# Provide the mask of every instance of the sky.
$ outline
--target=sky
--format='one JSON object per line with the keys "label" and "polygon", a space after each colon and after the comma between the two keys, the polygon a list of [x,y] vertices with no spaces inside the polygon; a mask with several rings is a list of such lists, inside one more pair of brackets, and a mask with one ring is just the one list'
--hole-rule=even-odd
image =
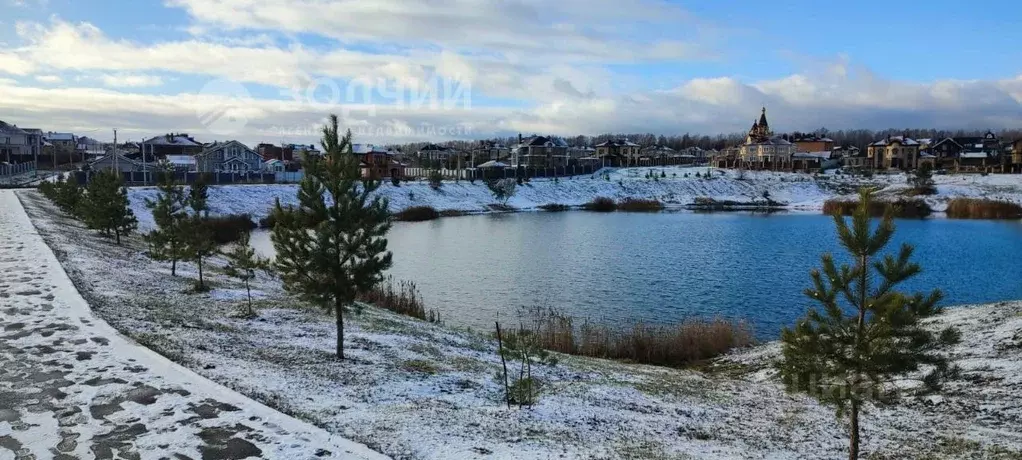
{"label": "sky", "polygon": [[336,113],[361,143],[393,143],[474,139],[520,134],[591,135],[606,133],[713,134],[746,131],[765,106],[774,131],[907,128],[986,129],[1022,128],[1022,26],[1022,3],[1004,0],[974,2],[929,0],[830,2],[809,1],[531,0],[0,0],[0,120],[20,126],[65,131],[109,141],[116,127],[120,141],[185,131],[202,141],[237,139],[247,143],[313,143],[327,114]]}

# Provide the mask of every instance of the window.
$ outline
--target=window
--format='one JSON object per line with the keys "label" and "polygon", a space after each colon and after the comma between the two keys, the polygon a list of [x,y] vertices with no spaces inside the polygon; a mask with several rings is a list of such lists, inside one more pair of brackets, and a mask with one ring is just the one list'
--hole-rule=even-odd
{"label": "window", "polygon": [[4,144],[8,144],[12,143],[10,141],[11,138],[9,137],[5,137],[4,140]]}

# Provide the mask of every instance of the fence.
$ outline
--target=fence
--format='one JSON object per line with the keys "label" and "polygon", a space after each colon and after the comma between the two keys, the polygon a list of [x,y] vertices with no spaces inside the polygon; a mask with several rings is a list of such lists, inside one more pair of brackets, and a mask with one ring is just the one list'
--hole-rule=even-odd
{"label": "fence", "polygon": [[24,186],[36,178],[37,174],[36,161],[13,164],[0,164],[0,186],[7,187],[19,187]]}
{"label": "fence", "polygon": [[[545,168],[525,167],[487,168],[465,169],[458,170],[454,169],[439,169],[440,174],[446,179],[477,180],[485,180],[522,177],[536,178],[551,177],[562,177],[584,175],[591,175],[602,167],[597,165],[587,165],[585,166],[568,166]],[[406,177],[413,178],[426,178],[432,170],[425,168],[405,168],[404,172]]]}
{"label": "fence", "polygon": [[[191,184],[195,182],[200,175],[205,177],[207,183],[211,185],[230,184],[268,184],[277,183],[278,174],[288,174],[286,173],[222,172],[208,173],[176,171],[170,173],[174,181],[178,183]],[[122,171],[121,175],[125,185],[130,186],[137,186],[156,185],[165,172],[149,171]],[[76,171],[71,173],[77,182],[82,185],[87,184],[96,171]]]}

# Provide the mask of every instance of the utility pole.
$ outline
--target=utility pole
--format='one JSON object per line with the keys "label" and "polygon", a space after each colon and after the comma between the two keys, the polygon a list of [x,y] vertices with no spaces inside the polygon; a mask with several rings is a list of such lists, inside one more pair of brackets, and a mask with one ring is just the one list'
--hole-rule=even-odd
{"label": "utility pole", "polygon": [[112,149],[114,164],[114,168],[119,175],[118,161],[117,146],[117,129],[113,129],[113,151]]}

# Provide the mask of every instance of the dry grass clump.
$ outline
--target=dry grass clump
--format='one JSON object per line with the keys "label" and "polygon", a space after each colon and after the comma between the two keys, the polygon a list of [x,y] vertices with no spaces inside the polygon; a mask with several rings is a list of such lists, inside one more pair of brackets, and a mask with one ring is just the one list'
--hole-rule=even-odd
{"label": "dry grass clump", "polygon": [[663,210],[664,207],[662,203],[653,199],[638,199],[628,198],[617,204],[617,209],[620,211],[635,212],[654,212]]}
{"label": "dry grass clump", "polygon": [[637,322],[628,327],[618,328],[585,320],[577,327],[573,318],[549,308],[533,308],[522,311],[522,327],[536,336],[544,349],[567,354],[629,361],[638,363],[668,366],[683,366],[720,356],[734,349],[752,345],[755,338],[748,322],[721,318],[707,319],[690,319],[674,325],[659,325]]}
{"label": "dry grass clump", "polygon": [[440,213],[435,208],[428,206],[413,206],[405,209],[393,214],[393,219],[397,221],[406,221],[413,222],[433,220],[440,217]]}
{"label": "dry grass clump", "polygon": [[1017,204],[1008,202],[987,199],[967,198],[955,198],[949,202],[946,212],[949,218],[970,219],[1015,219],[1022,218],[1022,207]]}
{"label": "dry grass clump", "polygon": [[396,286],[392,278],[388,278],[385,282],[377,286],[369,292],[360,294],[358,300],[399,314],[435,323],[440,323],[440,315],[438,311],[426,309],[415,284],[410,281],[400,281]]}
{"label": "dry grass clump", "polygon": [[[924,200],[920,199],[906,199],[902,198],[894,201],[875,201],[870,203],[869,212],[871,216],[879,217],[884,215],[889,208],[892,210],[894,217],[909,218],[921,218],[926,217],[932,214],[932,210]],[[838,199],[831,199],[824,202],[823,213],[830,215],[852,215],[858,206],[858,201],[854,201]]]}

